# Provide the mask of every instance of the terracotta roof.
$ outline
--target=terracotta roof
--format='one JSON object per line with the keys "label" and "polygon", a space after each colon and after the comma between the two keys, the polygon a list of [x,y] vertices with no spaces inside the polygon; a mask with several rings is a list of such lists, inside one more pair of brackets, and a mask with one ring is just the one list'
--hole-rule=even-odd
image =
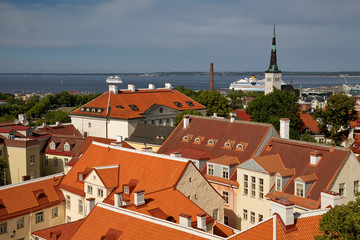
{"label": "terracotta roof", "polygon": [[212,159],[206,162],[213,163],[215,163],[223,165],[231,166],[232,165],[236,165],[240,163],[237,157],[225,155],[217,158]]}
{"label": "terracotta roof", "polygon": [[318,126],[318,122],[314,119],[312,115],[311,116],[308,112],[304,112],[300,111],[300,117],[303,122],[301,128],[301,130],[310,129],[311,132],[316,133],[320,132],[320,130]]}
{"label": "terracotta roof", "polygon": [[355,120],[350,122],[350,128],[360,127],[360,111],[357,111],[359,117],[357,117],[359,118]]}
{"label": "terracotta roof", "polygon": [[269,219],[264,221],[256,225],[255,226],[245,230],[229,238],[229,239],[234,240],[260,240],[258,239],[267,240],[272,240],[273,238],[273,217]]}
{"label": "terracotta roof", "polygon": [[34,235],[43,239],[50,240],[56,239],[57,240],[66,240],[71,239],[71,238],[83,223],[85,220],[85,218],[80,220],[64,224],[49,228],[37,231],[32,233]]}
{"label": "terracotta roof", "polygon": [[7,146],[18,147],[22,147],[24,148],[33,146],[40,145],[40,142],[36,139],[17,140],[6,139],[5,142],[5,143]]}
{"label": "terracotta roof", "polygon": [[[258,123],[252,122],[238,121],[230,122],[229,120],[214,118],[195,116],[190,116],[190,122],[187,128],[183,128],[183,122],[180,123],[163,145],[159,148],[158,153],[169,154],[176,151],[181,153],[185,157],[191,157],[184,153],[190,152],[190,150],[202,152],[202,156],[208,153],[210,159],[220,157],[225,155],[237,157],[241,163],[247,160],[256,152],[266,136],[272,128],[275,134],[275,130],[271,124]],[[204,139],[199,143],[193,141],[200,136]],[[224,146],[227,141],[232,146],[228,147]],[[209,140],[213,140],[215,144],[208,144]],[[240,143],[244,148],[236,148]],[[188,139],[187,141],[183,140],[185,135]],[[195,153],[192,159],[197,159]]]}
{"label": "terracotta roof", "polygon": [[246,121],[251,121],[252,117],[248,114],[246,113],[245,109],[241,109],[239,110],[233,110],[234,113],[235,111],[237,118],[238,116],[241,120]]}
{"label": "terracotta roof", "polygon": [[115,168],[115,166],[113,167],[107,168],[109,167],[103,168],[94,168],[94,170],[97,174],[102,182],[106,188],[111,188],[116,187],[118,186],[119,172],[119,167],[118,164]]}
{"label": "terracotta roof", "polygon": [[64,178],[61,184],[60,188],[70,191],[82,192],[84,195],[84,184],[82,181],[78,181],[78,173],[85,171],[86,168],[90,168],[106,166],[118,164],[120,166],[119,179],[119,186],[129,183],[132,180],[137,180],[138,184],[136,185],[135,190],[144,189],[148,192],[151,192],[174,186],[178,180],[188,163],[183,161],[179,161],[166,159],[154,153],[146,153],[133,150],[119,149],[103,144],[97,143],[89,146],[87,150]]}
{"label": "terracotta roof", "polygon": [[[320,207],[320,195],[321,191],[329,188],[335,176],[338,172],[344,161],[349,154],[349,150],[341,147],[331,147],[327,145],[293,140],[289,140],[277,138],[272,138],[268,144],[269,147],[265,147],[259,156],[267,156],[277,154],[279,154],[284,164],[285,168],[290,169],[295,169],[295,174],[283,190],[283,192],[272,191],[266,196],[271,198],[278,197],[289,198],[288,201],[293,201],[297,205],[312,209],[316,209]],[[301,176],[307,179],[309,177],[317,180],[309,189],[305,198],[294,196],[294,179]],[[322,157],[317,165],[310,165],[310,153],[314,152],[316,151],[322,155]]]}
{"label": "terracotta roof", "polygon": [[358,134],[357,134],[353,137],[355,137],[355,140],[350,147],[350,148],[354,153],[359,154],[360,154],[360,137],[359,139]]}
{"label": "terracotta roof", "polygon": [[[64,197],[62,193],[58,188],[58,186],[61,181],[63,176],[59,174],[49,176],[23,182],[0,187],[0,199],[6,211],[1,211],[0,218],[1,221],[23,215],[27,213],[34,212],[42,209],[46,207],[54,206],[64,202]],[[39,196],[40,192],[46,195]]]}
{"label": "terracotta roof", "polygon": [[[149,90],[151,89],[143,89],[141,90],[137,90],[133,92],[129,90],[119,90],[117,96],[112,92],[107,92],[72,112],[72,114],[81,115],[88,115],[105,118],[108,113],[110,118],[130,119],[133,118],[141,118],[143,114],[155,104],[165,106],[180,111],[194,109],[205,109],[207,108],[188,97],[175,90],[161,89]],[[108,102],[111,109],[109,113],[107,110]],[[89,112],[85,110],[89,108]],[[191,101],[191,104],[186,103]],[[110,102],[109,99],[109,93],[110,95]],[[96,110],[93,112],[90,110]]]}
{"label": "terracotta roof", "polygon": [[204,176],[209,182],[213,182],[222,183],[228,185],[234,186],[238,188],[239,186],[239,185],[238,181],[230,179],[226,179],[221,177],[214,176],[206,174],[204,174]]}
{"label": "terracotta roof", "polygon": [[121,239],[163,239],[166,235],[166,239],[222,239],[211,234],[198,230],[181,226],[181,225],[167,221],[162,220],[135,212],[120,208],[116,208],[110,205],[99,203],[91,212],[88,216],[85,221],[76,232],[71,239],[93,239],[95,240],[102,239],[103,235],[107,240],[110,234],[114,240]]}
{"label": "terracotta roof", "polygon": [[[45,154],[61,155],[66,156],[75,156],[78,154],[79,150],[84,142],[85,142],[85,140],[81,138],[67,137],[52,137],[48,142],[46,147],[45,150]],[[64,147],[65,143],[69,143],[70,145],[70,151],[65,151]],[[50,145],[51,141],[55,143],[55,149],[50,149]]]}
{"label": "terracotta roof", "polygon": [[39,127],[38,130],[46,132],[52,135],[52,136],[63,137],[68,137],[66,136],[73,137],[82,137],[81,133],[72,125],[74,124],[62,124],[58,125],[51,125],[44,127]]}
{"label": "terracotta roof", "polygon": [[279,154],[272,154],[274,155],[270,155],[254,157],[251,159],[253,160],[259,164],[264,170],[270,174],[273,174],[277,172],[287,170]]}
{"label": "terracotta roof", "polygon": [[166,126],[162,126],[139,123],[129,138],[125,139],[125,141],[136,142],[141,143],[158,145],[162,145],[169,136],[173,131],[176,127]]}

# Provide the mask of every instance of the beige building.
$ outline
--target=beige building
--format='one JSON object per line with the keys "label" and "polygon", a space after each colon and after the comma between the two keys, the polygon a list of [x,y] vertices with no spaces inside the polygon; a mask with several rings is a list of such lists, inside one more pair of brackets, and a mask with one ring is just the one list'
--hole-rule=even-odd
{"label": "beige building", "polygon": [[178,216],[182,213],[192,216],[191,223],[197,224],[195,215],[200,213],[200,209],[206,213],[207,225],[206,231],[213,231],[212,225],[217,221],[223,222],[224,216],[224,200],[211,186],[197,169],[193,163],[186,159],[176,157],[159,155],[154,153],[144,152],[98,143],[93,143],[64,178],[60,187],[64,194],[66,202],[66,221],[69,222],[84,218],[97,202],[103,202],[146,214],[178,222]]}
{"label": "beige building", "polygon": [[44,229],[64,223],[65,209],[64,198],[61,192],[57,187],[63,177],[62,174],[58,174],[14,184],[8,185],[0,188],[0,239],[8,239],[29,240],[31,232]]}

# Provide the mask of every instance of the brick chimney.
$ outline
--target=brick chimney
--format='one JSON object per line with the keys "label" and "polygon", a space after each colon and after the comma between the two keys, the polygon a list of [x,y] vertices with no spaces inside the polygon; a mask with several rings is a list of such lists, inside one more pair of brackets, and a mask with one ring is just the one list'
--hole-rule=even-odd
{"label": "brick chimney", "polygon": [[206,214],[204,213],[201,213],[197,214],[197,228],[200,229],[204,230],[206,233]]}
{"label": "brick chimney", "polygon": [[123,206],[123,192],[118,191],[118,193],[117,191],[114,195],[114,205],[115,207],[119,207]]}
{"label": "brick chimney", "polygon": [[87,198],[86,201],[86,207],[85,205],[86,209],[86,215],[88,215],[91,211],[95,205],[95,198]]}
{"label": "brick chimney", "polygon": [[288,118],[284,118],[280,119],[280,137],[285,139],[289,139],[289,135],[290,121]]}
{"label": "brick chimney", "polygon": [[138,206],[145,204],[145,199],[144,194],[145,196],[145,190],[138,190],[134,192],[134,203],[137,207]]}
{"label": "brick chimney", "polygon": [[275,213],[279,214],[281,218],[285,225],[286,226],[294,225],[294,204],[286,200],[278,199],[271,199],[270,204],[271,202],[271,215],[273,215]]}
{"label": "brick chimney", "polygon": [[325,208],[329,206],[334,207],[334,206],[339,204],[340,200],[340,194],[332,191],[327,190],[323,190],[321,193],[321,208]]}
{"label": "brick chimney", "polygon": [[191,227],[191,216],[183,213],[179,215],[179,224],[186,227]]}
{"label": "brick chimney", "polygon": [[213,62],[211,62],[210,65],[210,91],[214,91],[214,86],[213,71]]}

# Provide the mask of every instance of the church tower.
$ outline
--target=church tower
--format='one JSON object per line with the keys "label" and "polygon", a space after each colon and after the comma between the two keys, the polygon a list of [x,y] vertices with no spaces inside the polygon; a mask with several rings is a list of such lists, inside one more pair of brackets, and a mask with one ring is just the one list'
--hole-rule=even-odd
{"label": "church tower", "polygon": [[272,92],[274,87],[281,90],[281,72],[277,64],[276,47],[276,45],[275,24],[274,26],[272,44],[271,56],[270,61],[270,65],[268,69],[265,73],[265,95]]}

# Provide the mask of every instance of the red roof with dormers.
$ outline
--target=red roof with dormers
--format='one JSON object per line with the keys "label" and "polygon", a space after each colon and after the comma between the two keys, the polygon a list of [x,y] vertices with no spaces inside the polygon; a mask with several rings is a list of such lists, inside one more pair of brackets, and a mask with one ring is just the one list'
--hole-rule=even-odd
{"label": "red roof with dormers", "polygon": [[[174,152],[180,152],[183,157],[198,159],[197,155],[202,157],[206,156],[210,159],[221,157],[225,155],[236,157],[241,163],[247,160],[256,152],[268,133],[273,129],[273,132],[277,135],[272,125],[268,124],[251,122],[239,121],[230,122],[230,120],[224,119],[196,116],[189,116],[190,122],[186,129],[183,126],[183,122],[180,123],[157,152],[163,154],[170,154]],[[198,137],[202,137],[201,142],[193,141]],[[227,142],[231,146],[224,146]],[[209,143],[209,141],[213,141],[215,143]]]}
{"label": "red roof with dormers", "polygon": [[[45,150],[45,154],[59,155],[64,156],[68,156],[73,157],[71,156],[76,156],[85,140],[81,138],[65,137],[52,137],[48,142],[46,147]],[[66,151],[65,148],[65,144],[69,144],[70,148],[70,151]],[[51,149],[51,143],[54,142],[55,144],[55,149]]]}
{"label": "red roof with dormers", "polygon": [[57,226],[48,228],[31,233],[37,237],[41,237],[41,239],[52,240],[56,239],[57,240],[66,240],[71,239],[71,238],[83,223],[85,220],[85,218],[77,221],[59,225]]}
{"label": "red roof with dormers", "polygon": [[[95,99],[73,111],[72,114],[99,117],[106,117],[108,113],[110,118],[130,119],[135,118],[141,118],[143,114],[153,106],[156,105],[162,105],[179,111],[195,109],[194,110],[206,109],[206,107],[192,99],[173,89],[172,90],[166,89],[138,89],[134,92],[127,90],[119,90],[117,95],[110,91],[105,93]],[[108,104],[111,109],[109,114],[107,110]]]}
{"label": "red roof with dormers", "polygon": [[0,208],[0,221],[2,221],[20,216],[27,214],[31,212],[35,212],[45,208],[55,206],[60,204],[64,202],[64,197],[62,193],[58,188],[63,176],[59,174],[55,174],[57,175],[53,175],[23,182],[0,187],[0,205],[2,205]]}
{"label": "red roof with dormers", "polygon": [[[267,197],[272,198],[285,198],[299,206],[311,209],[316,209],[320,207],[320,193],[324,190],[329,189],[345,160],[350,155],[350,150],[345,148],[329,146],[328,145],[292,140],[276,138],[272,138],[259,156],[268,156],[276,154],[278,153],[286,169],[290,171],[294,170],[294,174],[281,193],[275,190],[267,194]],[[299,178],[306,182],[313,182],[305,197],[294,196],[294,179]],[[315,165],[310,164],[310,154],[316,151],[321,155],[319,162]]]}

